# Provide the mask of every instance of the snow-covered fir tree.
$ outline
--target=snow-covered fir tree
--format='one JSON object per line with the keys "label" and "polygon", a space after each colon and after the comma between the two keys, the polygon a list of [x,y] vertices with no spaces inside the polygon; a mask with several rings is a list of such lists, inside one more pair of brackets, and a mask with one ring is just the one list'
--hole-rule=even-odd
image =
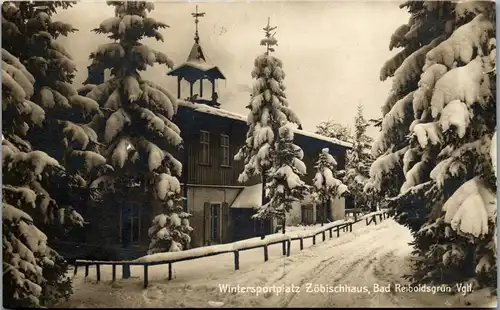
{"label": "snow-covered fir tree", "polygon": [[[47,237],[37,226],[49,227],[55,225],[83,225],[83,219],[77,212],[68,207],[62,206],[54,197],[58,191],[71,191],[71,185],[77,182],[67,174],[57,160],[38,150],[33,150],[29,142],[24,139],[30,129],[42,126],[45,119],[44,109],[29,99],[33,93],[34,78],[20,61],[6,50],[2,48],[2,105],[3,109],[2,144],[2,198],[3,208],[2,212],[3,281],[3,290],[4,306],[30,307],[49,306],[63,298],[68,298],[72,290],[70,279],[66,276],[67,266],[65,260],[47,245]],[[19,123],[26,129],[19,131]]]}
{"label": "snow-covered fir tree", "polygon": [[235,156],[235,160],[244,160],[245,164],[244,169],[239,176],[238,181],[245,184],[251,177],[261,175],[263,180],[263,205],[269,198],[266,192],[266,178],[267,172],[273,165],[273,159],[271,155],[271,151],[279,133],[279,128],[284,124],[288,122],[294,123],[300,126],[300,121],[293,111],[289,108],[285,93],[285,86],[283,82],[285,77],[282,61],[271,55],[278,43],[273,32],[277,27],[270,26],[270,21],[268,18],[268,24],[263,29],[265,33],[265,38],[261,40],[260,44],[266,47],[266,51],[255,59],[254,64],[254,68],[251,74],[255,80],[252,91],[250,103],[246,108],[250,110],[247,121],[249,128],[247,132],[245,144]]}
{"label": "snow-covered fir tree", "polygon": [[[78,178],[83,188],[93,178],[97,177],[99,170],[105,163],[105,158],[97,153],[98,149],[97,134],[84,123],[90,121],[94,115],[100,113],[98,104],[93,100],[78,95],[76,91],[71,84],[76,70],[76,65],[69,54],[56,40],[60,36],[65,36],[76,30],[69,24],[57,21],[52,21],[52,17],[56,10],[70,7],[73,3],[60,1],[48,2],[25,2],[5,2],[2,6],[3,17],[2,24],[5,28],[3,34],[4,46],[10,47],[9,52],[4,54],[4,58],[11,54],[19,59],[35,81],[29,95],[31,100],[43,109],[45,117],[41,125],[30,129],[23,123],[16,124],[16,118],[8,114],[3,114],[3,120],[7,123],[12,122],[12,128],[16,128],[16,133],[25,136],[33,149],[40,150],[57,160],[71,174]],[[59,203],[72,204],[86,204],[86,195],[80,191],[78,196],[66,191],[60,191],[55,198]],[[45,233],[49,233],[46,229],[42,229]]]}
{"label": "snow-covered fir tree", "polygon": [[344,193],[348,192],[348,187],[340,180],[335,177],[337,169],[337,163],[334,157],[329,152],[329,148],[323,148],[315,165],[316,172],[311,189],[313,200],[318,204],[323,204],[327,203],[333,199],[341,197]]}
{"label": "snow-covered fir tree", "polygon": [[260,44],[266,47],[266,52],[255,59],[254,68],[251,74],[255,80],[252,91],[250,103],[246,108],[250,110],[247,122],[249,128],[247,132],[245,145],[239,151],[235,156],[235,160],[239,160],[243,159],[245,163],[244,171],[239,175],[239,182],[243,183],[253,176],[264,174],[272,164],[269,155],[269,151],[274,142],[282,123],[292,122],[300,126],[300,121],[293,111],[289,107],[286,98],[284,80],[285,76],[282,61],[270,54],[276,50],[274,48],[278,43],[273,32],[277,27],[271,27],[268,20],[268,25],[263,29],[265,33],[265,38],[261,40]]}
{"label": "snow-covered fir tree", "polygon": [[91,70],[103,71],[110,68],[112,78],[100,85],[85,85],[90,91],[86,96],[98,102],[101,107],[109,112],[95,118],[92,125],[106,146],[104,153],[109,163],[115,170],[93,182],[92,187],[112,188],[117,191],[110,198],[115,202],[119,202],[123,193],[137,184],[157,202],[161,204],[162,211],[154,218],[149,234],[151,238],[149,253],[185,250],[190,243],[190,235],[189,214],[183,211],[180,183],[177,177],[181,176],[182,165],[171,153],[182,146],[179,128],[171,120],[178,108],[178,100],[162,87],[141,77],[140,72],[155,64],[173,67],[173,62],[164,54],[138,42],[145,37],[163,41],[163,35],[158,31],[168,26],[146,15],[155,8],[153,3],[138,1],[111,1],[107,3],[115,7],[115,16],[104,20],[94,32],[107,35],[113,41],[100,46],[90,57],[92,59]]}
{"label": "snow-covered fir tree", "polygon": [[316,133],[326,137],[328,137],[336,139],[347,142],[352,143],[354,138],[351,131],[351,128],[335,122],[332,120],[327,120],[329,121],[324,121],[320,123],[320,124],[316,126]]}
{"label": "snow-covered fir tree", "polygon": [[272,164],[267,174],[267,182],[265,186],[268,202],[261,206],[258,211],[253,217],[259,219],[264,218],[266,219],[275,218],[282,221],[283,233],[285,228],[286,214],[293,208],[293,203],[302,201],[309,192],[309,188],[300,177],[306,174],[306,167],[302,160],[304,155],[302,149],[293,143],[293,132],[294,124],[287,122],[280,127],[278,131],[278,140],[274,142],[269,151],[270,159]]}
{"label": "snow-covered fir tree", "polygon": [[365,187],[369,179],[369,168],[374,160],[370,150],[372,145],[373,139],[366,134],[366,131],[369,126],[368,121],[364,118],[363,111],[363,107],[360,103],[357,108],[357,114],[354,119],[355,123],[355,131],[353,137],[353,148],[347,152],[346,167],[346,172],[343,181],[348,186],[349,190],[353,197],[356,208],[369,209],[376,209],[376,200],[369,186],[365,192]]}
{"label": "snow-covered fir tree", "polygon": [[[10,264],[10,269],[20,267],[25,269],[27,265],[18,260],[20,244],[15,239],[27,242],[18,234],[24,232],[17,225],[34,227],[32,231],[44,231],[38,236],[41,243],[63,238],[69,228],[82,226],[84,220],[74,209],[87,202],[89,194],[84,178],[77,172],[80,162],[72,156],[76,150],[80,151],[76,145],[82,140],[82,131],[75,130],[76,125],[70,121],[82,116],[96,113],[97,103],[77,95],[70,84],[76,67],[67,53],[55,40],[59,35],[66,35],[74,30],[71,25],[60,22],[52,22],[51,18],[57,8],[67,8],[72,3],[59,1],[49,2],[26,2],[3,2],[2,7],[2,43],[8,50],[2,48],[3,98],[2,126],[3,142],[3,201],[12,207],[24,211],[29,218],[19,213],[19,219],[13,217],[4,222],[4,232],[8,230],[11,247],[4,241],[4,264]],[[50,248],[44,246],[42,251],[28,246],[33,251],[37,251],[38,267],[27,271],[37,270],[38,274],[25,275],[26,281],[17,280],[21,275],[14,272],[4,273],[4,283],[8,283],[10,295],[5,298],[12,305],[50,306],[62,298],[67,298],[71,292],[71,281],[66,277],[67,265],[63,258]],[[40,285],[40,290],[27,281]],[[93,157],[99,154],[90,151]],[[23,255],[30,254],[23,249]]]}
{"label": "snow-covered fir tree", "polygon": [[389,48],[403,48],[393,58],[386,62],[381,71],[381,80],[392,77],[392,90],[383,108],[382,132],[372,148],[378,158],[371,167],[370,175],[373,187],[388,194],[398,222],[410,228],[413,234],[416,260],[415,271],[411,278],[414,283],[446,283],[469,282],[476,288],[480,285],[496,287],[496,180],[491,159],[496,139],[492,139],[496,126],[496,53],[495,2],[408,1],[400,7],[408,9],[411,15],[408,23],[398,28],[391,38]]}

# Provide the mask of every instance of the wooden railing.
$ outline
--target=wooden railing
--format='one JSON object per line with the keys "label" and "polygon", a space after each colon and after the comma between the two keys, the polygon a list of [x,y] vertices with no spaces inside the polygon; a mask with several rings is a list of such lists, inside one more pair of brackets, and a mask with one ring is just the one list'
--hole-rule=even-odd
{"label": "wooden railing", "polygon": [[196,248],[184,251],[162,253],[146,256],[130,261],[105,261],[75,260],[74,275],[77,275],[79,266],[85,266],[85,277],[89,277],[89,267],[95,265],[97,282],[101,280],[101,265],[112,265],[112,282],[116,281],[116,266],[143,266],[144,274],[143,278],[144,282],[144,288],[148,287],[148,270],[149,266],[162,265],[168,264],[168,280],[172,280],[172,265],[177,262],[192,260],[212,256],[224,254],[233,253],[234,257],[234,266],[235,270],[240,270],[240,262],[239,260],[240,252],[257,248],[263,248],[264,262],[269,260],[268,247],[271,245],[282,243],[282,247],[283,255],[291,256],[291,245],[292,241],[299,241],[300,245],[300,250],[304,250],[304,239],[312,238],[313,245],[315,245],[317,240],[317,236],[322,235],[322,241],[326,241],[326,232],[329,231],[329,237],[332,238],[334,229],[338,238],[340,235],[340,231],[347,232],[352,232],[354,224],[365,219],[368,226],[372,223],[377,224],[377,217],[382,220],[388,217],[388,212],[384,210],[368,214],[354,221],[350,220],[339,223],[340,221],[330,223],[311,231],[303,232],[280,233],[266,236],[264,240],[258,237],[227,244]]}

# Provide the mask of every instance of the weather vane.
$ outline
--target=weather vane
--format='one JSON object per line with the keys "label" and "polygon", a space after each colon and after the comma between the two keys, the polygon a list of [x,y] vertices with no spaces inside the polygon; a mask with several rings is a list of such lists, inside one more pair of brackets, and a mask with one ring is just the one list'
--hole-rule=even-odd
{"label": "weather vane", "polygon": [[192,15],[195,19],[196,30],[195,34],[195,38],[194,38],[196,43],[199,43],[198,25],[199,22],[198,17],[204,17],[205,13],[206,12],[198,12],[198,5],[196,5],[196,11],[195,13],[191,13]]}

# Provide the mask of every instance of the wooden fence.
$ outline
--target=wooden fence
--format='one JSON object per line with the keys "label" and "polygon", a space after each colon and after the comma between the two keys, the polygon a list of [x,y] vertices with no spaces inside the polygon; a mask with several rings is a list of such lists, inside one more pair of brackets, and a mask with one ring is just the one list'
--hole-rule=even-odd
{"label": "wooden fence", "polygon": [[[264,241],[264,244],[251,244],[233,249],[225,245],[219,250],[207,253],[202,252],[187,256],[181,256],[164,260],[147,262],[135,260],[133,261],[103,261],[75,260],[74,275],[77,275],[79,266],[84,266],[85,270],[85,277],[89,276],[89,267],[95,265],[97,282],[101,280],[101,265],[112,265],[112,282],[116,281],[116,267],[143,266],[144,273],[143,277],[145,289],[148,285],[148,270],[149,266],[162,265],[168,264],[168,280],[172,280],[172,265],[177,262],[192,260],[212,256],[230,253],[234,253],[234,266],[235,270],[239,270],[240,266],[239,258],[240,252],[257,248],[263,248],[264,261],[268,261],[269,257],[268,252],[268,246],[281,243],[283,244],[282,250],[284,255],[291,256],[291,245],[292,241],[299,241],[300,245],[300,250],[304,250],[304,239],[312,238],[313,245],[315,245],[317,240],[317,236],[322,235],[322,241],[326,241],[326,232],[329,231],[329,237],[332,238],[334,229],[338,238],[340,235],[340,231],[347,232],[352,232],[354,224],[365,219],[368,226],[372,223],[377,224],[377,217],[381,221],[389,216],[386,210],[383,210],[366,215],[354,221],[349,221],[333,225],[327,225],[311,232],[309,234],[301,235],[289,238],[282,238],[278,240]],[[185,253],[189,251],[177,252],[174,253]]]}

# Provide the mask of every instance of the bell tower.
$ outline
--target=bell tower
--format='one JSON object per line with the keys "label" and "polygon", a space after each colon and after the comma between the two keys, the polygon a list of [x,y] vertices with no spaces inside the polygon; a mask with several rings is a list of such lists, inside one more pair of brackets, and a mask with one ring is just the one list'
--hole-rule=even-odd
{"label": "bell tower", "polygon": [[[195,29],[194,43],[188,56],[186,62],[176,67],[166,74],[170,76],[176,76],[178,81],[177,86],[178,99],[181,99],[182,87],[183,81],[186,81],[189,86],[189,97],[185,100],[196,103],[204,104],[215,107],[219,107],[218,96],[216,89],[216,81],[220,79],[225,80],[224,76],[218,67],[207,62],[204,52],[200,44],[198,25],[200,21],[199,18],[204,17],[206,13],[198,11],[198,6],[196,6],[196,11],[190,14],[194,17]],[[207,79],[212,85],[211,93],[204,92],[203,83]],[[198,91],[195,90],[195,84],[197,87]]]}

